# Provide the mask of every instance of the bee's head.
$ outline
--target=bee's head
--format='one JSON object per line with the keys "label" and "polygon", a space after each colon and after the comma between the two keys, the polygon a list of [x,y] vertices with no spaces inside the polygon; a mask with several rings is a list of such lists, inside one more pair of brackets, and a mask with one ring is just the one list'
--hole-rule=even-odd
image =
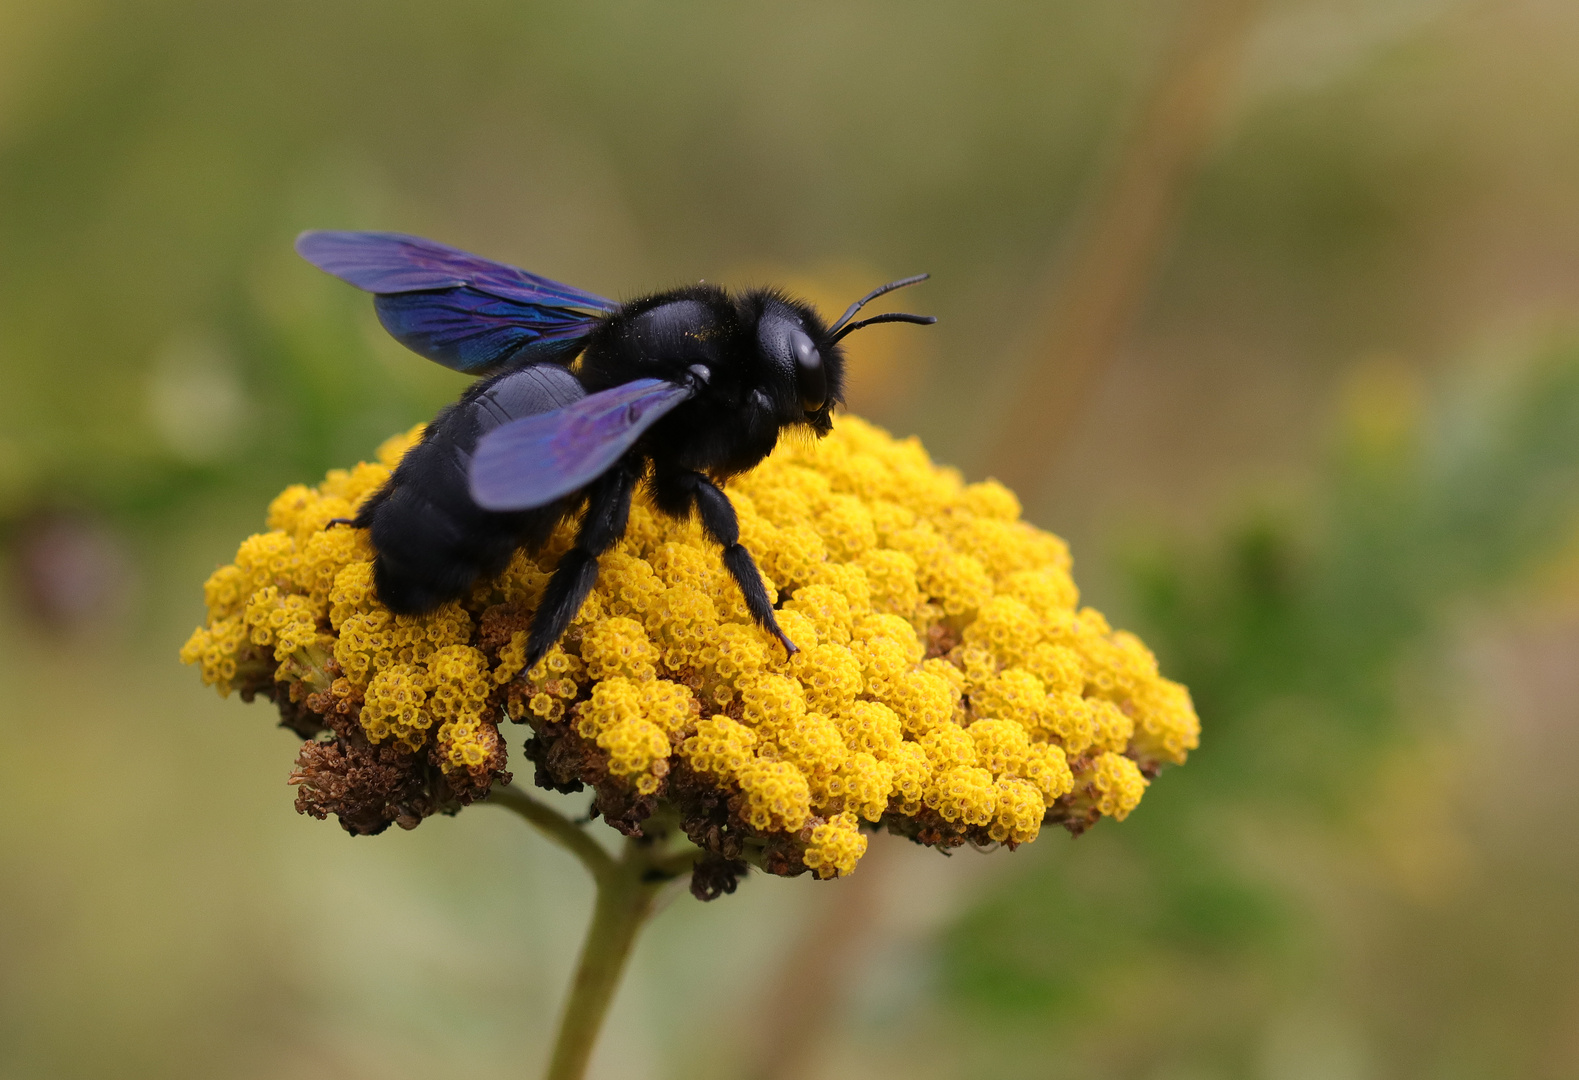
{"label": "bee's head", "polygon": [[757,349],[771,374],[772,395],[780,423],[806,423],[822,435],[831,429],[830,410],[843,399],[843,353],[836,343],[828,340],[828,335],[816,313],[807,307],[773,298],[766,303],[757,325]]}
{"label": "bee's head", "polygon": [[844,357],[838,341],[848,334],[872,323],[899,321],[927,324],[937,321],[932,317],[893,312],[853,323],[848,320],[867,302],[891,290],[927,279],[925,274],[887,284],[853,304],[833,327],[825,327],[817,313],[809,307],[775,296],[766,299],[757,326],[758,350],[773,375],[781,423],[807,423],[820,436],[831,430],[831,409],[843,401]]}

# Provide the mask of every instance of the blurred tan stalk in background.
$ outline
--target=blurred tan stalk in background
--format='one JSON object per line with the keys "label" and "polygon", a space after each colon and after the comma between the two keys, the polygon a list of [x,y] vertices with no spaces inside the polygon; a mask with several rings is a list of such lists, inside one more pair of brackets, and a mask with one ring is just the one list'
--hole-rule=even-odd
{"label": "blurred tan stalk in background", "polygon": [[1019,338],[1017,371],[1008,408],[985,460],[986,472],[1021,492],[1032,507],[1102,373],[1119,351],[1167,251],[1190,186],[1218,131],[1219,120],[1262,0],[1197,0],[1182,13],[1179,28],[1111,168],[1104,172],[1064,255],[1055,259],[1038,294],[1045,298]]}
{"label": "blurred tan stalk in background", "polygon": [[[987,473],[1023,492],[1032,506],[1103,371],[1119,351],[1167,251],[1190,186],[1217,133],[1222,112],[1262,0],[1197,0],[1181,12],[1179,25],[1110,168],[1104,171],[1066,253],[1054,261],[1038,293],[1046,297],[1019,338],[1021,355],[1010,408],[987,460]],[[881,915],[882,877],[893,861],[871,857],[822,909],[808,918],[762,1003],[746,1076],[754,1080],[794,1080],[809,1073],[817,1047],[836,1021],[842,1003],[836,989],[851,985],[849,969],[864,953],[857,946],[874,931]]]}

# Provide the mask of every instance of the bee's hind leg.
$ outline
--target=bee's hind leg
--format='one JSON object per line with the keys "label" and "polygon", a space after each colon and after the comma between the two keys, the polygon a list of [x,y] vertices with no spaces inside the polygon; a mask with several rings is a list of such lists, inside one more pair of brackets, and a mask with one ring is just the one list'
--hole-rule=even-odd
{"label": "bee's hind leg", "polygon": [[587,506],[573,547],[564,554],[547,585],[529,631],[525,671],[530,671],[564,634],[596,582],[598,574],[597,559],[622,537],[627,526],[635,476],[627,466],[618,465],[589,485]]}
{"label": "bee's hind leg", "polygon": [[669,512],[684,514],[694,505],[704,530],[710,538],[721,546],[723,562],[743,593],[748,610],[756,622],[780,641],[790,657],[800,651],[778,625],[771,599],[751,554],[739,541],[737,516],[726,494],[700,472],[686,471],[654,476],[654,492],[661,508]]}

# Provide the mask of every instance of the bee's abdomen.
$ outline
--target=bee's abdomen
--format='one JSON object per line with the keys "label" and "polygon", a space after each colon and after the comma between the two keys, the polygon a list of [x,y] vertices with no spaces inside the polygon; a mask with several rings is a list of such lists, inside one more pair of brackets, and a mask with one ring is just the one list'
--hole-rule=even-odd
{"label": "bee's abdomen", "polygon": [[387,483],[359,513],[355,525],[368,528],[376,554],[374,570],[378,598],[395,613],[419,614],[466,595],[477,580],[503,571],[517,547],[541,547],[567,508],[566,501],[526,511],[498,512],[481,509],[469,495],[467,473],[471,453],[482,435],[507,420],[556,409],[586,393],[568,371],[557,366],[539,365],[476,384],[459,402],[443,411],[426,430],[422,441],[405,455]]}

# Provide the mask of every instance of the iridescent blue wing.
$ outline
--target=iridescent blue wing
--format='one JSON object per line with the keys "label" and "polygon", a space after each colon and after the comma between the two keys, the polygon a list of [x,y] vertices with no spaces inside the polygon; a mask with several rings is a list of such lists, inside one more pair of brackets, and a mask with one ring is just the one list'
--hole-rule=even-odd
{"label": "iridescent blue wing", "polygon": [[316,231],[300,234],[295,249],[312,264],[378,297],[374,303],[381,322],[398,341],[422,355],[462,372],[480,374],[529,363],[562,359],[596,325],[600,314],[616,310],[615,302],[433,241],[397,233]]}
{"label": "iridescent blue wing", "polygon": [[521,510],[544,506],[583,487],[613,466],[652,424],[695,393],[690,387],[654,379],[640,379],[594,394],[559,409],[516,419],[491,431],[479,441],[470,466],[470,489],[473,499],[485,509],[500,511]]}
{"label": "iridescent blue wing", "polygon": [[464,286],[505,299],[531,304],[613,311],[619,306],[608,299],[420,237],[384,232],[310,231],[302,233],[295,242],[297,251],[316,266],[368,292],[386,294],[428,291]]}
{"label": "iridescent blue wing", "polygon": [[376,295],[375,309],[382,325],[397,340],[416,353],[458,371],[470,374],[486,374],[539,362],[557,362],[576,350],[576,344],[596,326],[597,317],[566,309],[523,304],[464,287],[436,291]]}

